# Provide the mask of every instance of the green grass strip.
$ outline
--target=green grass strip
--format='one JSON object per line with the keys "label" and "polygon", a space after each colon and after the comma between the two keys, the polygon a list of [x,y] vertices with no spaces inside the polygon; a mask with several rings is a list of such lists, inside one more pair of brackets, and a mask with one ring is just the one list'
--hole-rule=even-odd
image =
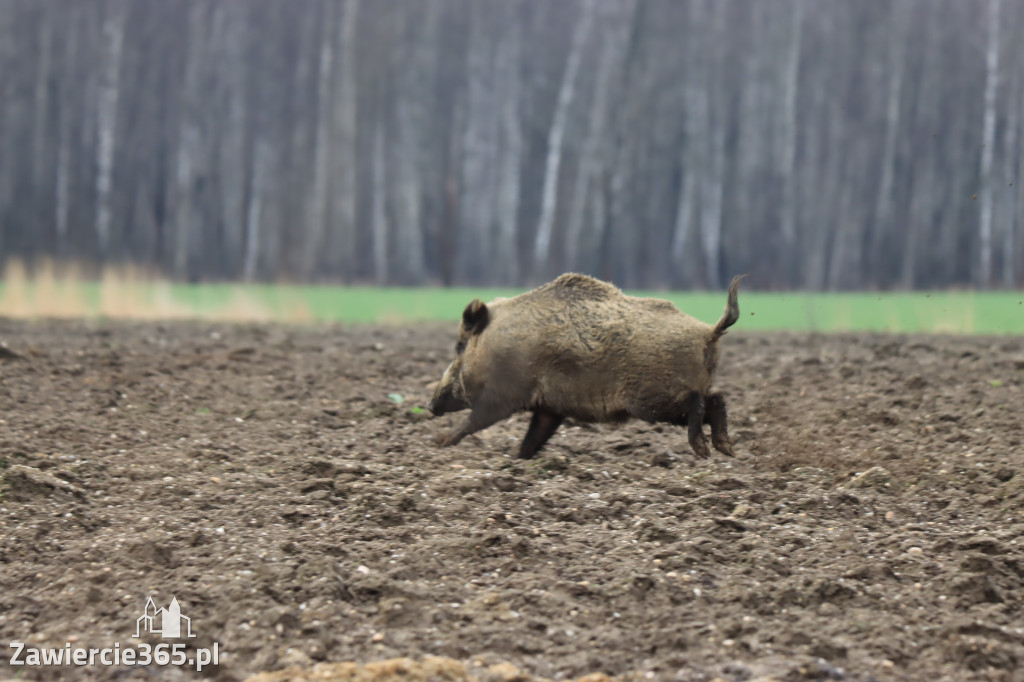
{"label": "green grass strip", "polygon": [[[356,323],[399,323],[430,320],[457,322],[464,306],[475,297],[487,301],[499,296],[514,296],[524,289],[466,288],[400,288],[276,285],[141,283],[116,285],[80,282],[41,287],[30,282],[18,285],[17,305],[10,307],[6,286],[0,284],[1,315],[36,310],[43,316],[50,310],[59,310],[59,315],[138,317],[140,308],[158,317],[164,308],[172,318],[184,315],[215,319],[262,319]],[[967,334],[1024,334],[1024,292],[805,293],[772,293],[740,291],[740,330],[782,330],[799,332],[876,331],[904,333],[924,332]],[[723,313],[725,292],[693,292],[628,292],[635,295],[660,297],[673,301],[680,309],[711,324]],[[59,306],[40,297],[73,297],[78,306]],[[117,302],[122,298],[127,301],[122,311]]]}

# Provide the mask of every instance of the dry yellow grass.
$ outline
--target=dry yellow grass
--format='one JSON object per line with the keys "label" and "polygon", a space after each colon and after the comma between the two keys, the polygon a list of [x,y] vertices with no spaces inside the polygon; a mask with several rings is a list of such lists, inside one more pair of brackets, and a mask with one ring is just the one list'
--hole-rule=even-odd
{"label": "dry yellow grass", "polygon": [[218,305],[199,307],[190,305],[175,295],[175,284],[145,269],[129,265],[104,267],[98,276],[89,276],[84,268],[75,264],[58,264],[50,260],[41,260],[30,269],[21,261],[15,259],[7,262],[4,268],[0,301],[0,316],[19,319],[100,317],[114,319],[159,320],[190,319],[212,319],[235,322],[282,320],[294,322],[308,321],[312,317],[306,305],[301,300],[289,301],[280,312],[273,310],[239,286],[232,286],[225,301]]}

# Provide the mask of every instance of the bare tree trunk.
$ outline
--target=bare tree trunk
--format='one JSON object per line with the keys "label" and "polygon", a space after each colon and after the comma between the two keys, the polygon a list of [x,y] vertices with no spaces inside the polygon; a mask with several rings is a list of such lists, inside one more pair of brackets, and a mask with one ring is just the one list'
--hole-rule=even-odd
{"label": "bare tree trunk", "polygon": [[345,0],[341,18],[338,51],[340,62],[332,107],[333,116],[331,165],[333,177],[337,178],[337,188],[331,192],[329,219],[333,228],[327,238],[324,259],[347,279],[352,277],[357,260],[356,247],[358,195],[358,118],[359,96],[357,75],[356,50],[361,0]]}
{"label": "bare tree trunk", "polygon": [[374,270],[374,277],[377,284],[387,284],[389,277],[389,252],[388,235],[389,229],[386,211],[387,175],[385,143],[383,125],[379,122],[374,133],[373,152],[372,242]]}
{"label": "bare tree trunk", "polygon": [[271,165],[273,161],[273,154],[270,142],[261,138],[256,140],[247,211],[244,267],[243,272],[246,281],[252,281],[256,278],[262,246],[262,216],[265,199],[265,193],[268,185]]}
{"label": "bare tree trunk", "polygon": [[400,157],[394,168],[396,179],[394,190],[395,196],[395,225],[396,277],[401,283],[410,285],[423,283],[424,275],[423,204],[422,186],[417,159],[420,150],[419,123],[422,119],[410,110],[420,105],[412,102],[399,103],[399,133],[396,154]]}
{"label": "bare tree trunk", "polygon": [[[913,153],[906,195],[910,199],[903,237],[902,249],[894,248],[893,253],[901,253],[901,257],[893,258],[889,267],[899,272],[898,282],[903,289],[912,289],[918,281],[918,256],[923,244],[928,242],[929,213],[941,204],[941,197],[950,187],[957,188],[959,183],[946,184],[936,171],[940,163],[941,148],[935,144],[928,144]],[[933,130],[941,123],[945,115],[939,108],[944,74],[939,66],[942,48],[942,17],[936,13],[927,15],[918,80],[917,100],[922,103],[911,122],[916,129]],[[942,240],[944,249],[951,254],[957,250],[957,237],[954,226]],[[959,164],[953,164],[956,168],[951,175],[959,177]],[[952,266],[947,277],[952,277]]]}
{"label": "bare tree trunk", "polygon": [[205,54],[205,8],[201,2],[193,2],[189,8],[186,63],[180,116],[175,178],[175,224],[173,273],[179,280],[188,277],[194,239],[193,235],[200,215],[193,210],[193,192],[202,144],[198,115],[202,106],[200,90],[200,70]]}
{"label": "bare tree trunk", "polygon": [[428,137],[429,111],[432,77],[436,60],[432,50],[438,39],[440,5],[438,0],[431,1],[414,6],[426,13],[422,16],[415,10],[407,10],[398,20],[404,55],[395,100],[397,119],[394,172],[396,183],[394,190],[395,245],[395,280],[408,285],[421,284],[427,276],[424,245],[425,185],[429,177],[423,158]]}
{"label": "bare tree trunk", "polygon": [[990,285],[992,280],[992,241],[993,183],[992,170],[995,139],[997,85],[998,81],[999,29],[1000,0],[989,0],[988,42],[986,60],[985,109],[983,123],[983,143],[980,172],[980,213],[979,224],[980,262],[976,281],[979,286],[986,287]]}
{"label": "bare tree trunk", "polygon": [[467,82],[461,149],[460,205],[457,262],[457,272],[463,281],[480,282],[488,273],[492,246],[490,240],[495,219],[495,204],[496,177],[498,166],[496,144],[498,115],[494,79],[494,38],[493,21],[484,4],[475,2],[470,4],[472,15],[467,58]]}
{"label": "bare tree trunk", "polygon": [[610,279],[612,275],[612,268],[610,251],[612,240],[612,231],[610,227],[611,181],[611,172],[606,170],[599,176],[597,190],[591,194],[591,212],[595,235],[594,242],[596,246],[593,268],[602,279]]}
{"label": "bare tree trunk", "polygon": [[279,197],[276,207],[279,224],[294,226],[295,239],[278,239],[274,253],[282,264],[284,272],[302,274],[310,212],[316,209],[310,203],[307,189],[315,177],[315,140],[317,121],[315,113],[316,99],[308,96],[317,91],[320,60],[320,46],[317,16],[313,10],[315,5],[310,4],[310,11],[297,13],[296,22],[297,39],[291,72],[286,77],[290,79],[291,101],[282,107],[281,114],[286,118],[277,120],[285,123],[283,129],[289,138],[282,157],[285,166],[281,181],[287,189]]}
{"label": "bare tree trunk", "polygon": [[[772,45],[773,33],[784,33],[775,24],[789,29],[790,17],[783,22],[773,16],[782,12],[772,11],[771,3],[755,2],[750,5],[749,27],[743,33],[750,32],[743,51],[741,76],[738,80],[739,122],[735,150],[729,154],[735,161],[735,187],[746,188],[733,194],[729,203],[733,205],[731,220],[733,230],[742,234],[758,228],[768,212],[762,200],[764,184],[779,164],[771,149],[773,113],[772,108],[772,62],[779,57],[765,47]],[[729,249],[731,257],[739,256],[749,245],[747,239]],[[731,30],[745,30],[738,27]]]}
{"label": "bare tree trunk", "polygon": [[589,114],[588,129],[579,161],[567,223],[565,251],[568,270],[578,270],[583,260],[583,250],[591,251],[596,245],[584,245],[583,238],[587,205],[602,169],[607,160],[610,99],[613,86],[621,68],[636,7],[636,0],[619,3],[604,3],[599,6],[604,15],[602,22],[606,28],[597,69],[595,88]]}
{"label": "bare tree trunk", "polygon": [[[1013,180],[1016,190],[1013,226],[1009,237],[1014,248],[1008,253],[1011,261],[1011,280],[1011,287],[1019,281],[1015,273],[1018,267],[1024,272],[1024,239],[1020,239],[1020,233],[1024,227],[1024,135],[1017,135],[1020,142],[1016,155],[1017,161],[1017,173]],[[1024,75],[1019,75],[1021,97],[1019,101],[1019,112],[1024,113]],[[1021,127],[1024,128],[1024,119],[1018,117]]]}
{"label": "bare tree trunk", "polygon": [[925,166],[914,173],[914,183],[911,194],[910,214],[912,218],[907,227],[901,270],[901,285],[903,289],[912,290],[917,283],[918,256],[921,249],[920,240],[920,234],[922,230],[921,217],[927,214],[928,188],[937,182],[936,174],[931,166]]}
{"label": "bare tree trunk", "polygon": [[[725,158],[726,108],[721,84],[722,74],[718,72],[724,60],[718,54],[720,47],[712,52],[717,58],[708,64],[705,73],[705,91],[704,104],[707,117],[705,130],[706,160],[701,190],[701,236],[704,255],[703,262],[706,275],[704,284],[710,288],[717,288],[722,284],[720,272],[720,252],[725,174]],[[726,34],[726,19],[722,3],[712,3],[713,42],[723,41]]]}
{"label": "bare tree trunk", "polygon": [[125,16],[121,2],[111,0],[106,3],[102,30],[105,47],[98,104],[97,119],[98,142],[97,146],[96,201],[95,227],[98,249],[101,259],[106,257],[109,249],[112,226],[112,196],[113,174],[118,108],[121,87],[120,76]]}
{"label": "bare tree trunk", "polygon": [[521,87],[520,82],[521,28],[517,13],[521,5],[506,0],[502,8],[507,12],[506,25],[498,49],[496,68],[496,80],[501,86],[501,152],[499,158],[500,165],[498,181],[497,232],[496,247],[493,260],[495,266],[494,283],[504,285],[518,284],[520,275],[518,247],[520,186],[520,166],[522,151],[522,138],[520,116]]}
{"label": "bare tree trunk", "polygon": [[576,88],[576,83],[583,52],[593,25],[593,0],[582,0],[580,17],[576,26],[561,83],[555,110],[548,136],[547,153],[540,216],[535,236],[532,272],[535,278],[546,279],[558,194],[559,177],[565,131]]}
{"label": "bare tree trunk", "polygon": [[[58,109],[57,153],[55,187],[55,197],[56,257],[62,259],[70,256],[68,241],[71,194],[71,182],[73,174],[73,133],[74,113],[71,103],[73,90],[69,82],[65,87],[63,95],[66,99]],[[73,72],[74,67],[79,61],[79,32],[74,25],[78,17],[77,13],[67,9],[66,15],[71,21],[66,37],[66,54],[63,65],[67,79]]]}
{"label": "bare tree trunk", "polygon": [[314,137],[313,179],[308,211],[306,215],[305,237],[299,266],[302,277],[308,281],[314,279],[317,274],[328,218],[328,192],[331,169],[330,110],[333,100],[332,85],[333,81],[335,29],[334,22],[334,3],[327,3],[324,7],[325,16],[321,27],[317,74],[317,93],[316,126]]}
{"label": "bare tree trunk", "polygon": [[641,57],[641,46],[645,39],[644,30],[649,24],[645,19],[646,11],[637,11],[633,17],[633,25],[629,28],[631,40],[627,52],[619,94],[621,105],[616,110],[616,118],[609,135],[613,142],[608,158],[608,168],[603,181],[602,204],[599,209],[602,220],[600,275],[624,287],[635,286],[639,265],[637,256],[644,236],[643,207],[638,189],[645,138],[640,132],[646,124],[648,112],[643,105],[644,94],[654,91],[655,70],[644,67]]}
{"label": "bare tree trunk", "polygon": [[1014,201],[1014,183],[1018,181],[1016,170],[1018,160],[1017,145],[1020,111],[1018,103],[1021,90],[1020,85],[1021,80],[1018,76],[1015,80],[1015,87],[1007,99],[1007,114],[1004,137],[1004,180],[1008,184],[1004,191],[1005,201],[1002,202],[1005,207],[1003,218],[1002,271],[1002,286],[1008,289],[1012,288],[1014,283],[1016,216]]}
{"label": "bare tree trunk", "polygon": [[685,163],[686,157],[690,156],[689,150],[684,147],[682,167],[681,187],[679,191],[671,249],[672,261],[677,271],[684,267],[684,259],[686,255],[691,237],[696,198],[696,170]]}
{"label": "bare tree trunk", "polygon": [[909,13],[909,0],[893,0],[889,39],[889,59],[886,71],[889,76],[886,110],[886,130],[881,159],[881,173],[874,214],[870,250],[871,261],[878,263],[884,236],[894,228],[893,222],[895,171],[895,163],[901,112],[901,93],[903,76],[905,68],[904,47],[907,38],[905,28]]}
{"label": "bare tree trunk", "polygon": [[[889,248],[881,250],[878,255],[884,273],[887,269],[898,274],[893,282],[903,289],[911,289],[918,283],[919,253],[928,240],[929,214],[943,193],[949,191],[935,171],[941,151],[939,144],[926,144],[919,148],[911,147],[908,154],[910,166],[906,181],[906,191],[899,194],[906,197],[894,206],[907,203],[903,234]],[[936,13],[927,15],[923,30],[924,40],[919,60],[919,73],[915,74],[917,85],[916,100],[922,104],[912,110],[915,114],[908,123],[913,129],[934,131],[944,117],[939,111],[943,74],[939,65],[942,47],[942,21]],[[955,251],[956,235],[943,245]]]}
{"label": "bare tree trunk", "polygon": [[[0,78],[0,99],[5,103],[0,109],[0,149],[9,150],[13,145],[16,135],[16,108],[11,100],[16,89],[16,81],[7,75],[12,69],[17,50],[13,38],[17,18],[14,12],[5,11],[0,13],[0,71],[5,78]],[[14,183],[16,175],[17,161],[16,155],[8,151],[0,156],[0,213],[6,214],[11,210],[14,197]],[[0,248],[5,254],[9,253],[10,231],[4,219],[0,224]]]}
{"label": "bare tree trunk", "polygon": [[55,194],[55,218],[57,242],[56,247],[56,256],[61,259],[67,255],[68,222],[70,199],[71,158],[70,122],[65,123],[65,119],[70,119],[70,113],[61,112],[61,123],[59,129],[57,167]]}
{"label": "bare tree trunk", "polygon": [[[832,208],[837,199],[840,182],[841,155],[829,152],[837,148],[841,139],[841,120],[831,109],[832,102],[827,85],[833,74],[827,65],[819,64],[814,68],[815,79],[812,83],[812,103],[806,117],[808,130],[807,159],[804,165],[804,184],[815,188],[812,202],[805,208],[808,226],[800,236],[800,250],[788,257],[799,257],[802,274],[802,286],[811,290],[824,289],[828,263],[830,238],[834,226],[829,223],[834,217]],[[835,24],[830,19],[826,29],[828,39],[834,39]]]}
{"label": "bare tree trunk", "polygon": [[840,184],[837,217],[834,224],[834,234],[827,281],[828,289],[833,291],[847,288],[856,283],[861,263],[863,228],[866,222],[865,212],[860,201],[856,200],[854,195],[857,188],[856,178],[867,177],[870,161],[862,146],[851,150],[849,155],[844,160],[845,169]]}
{"label": "bare tree trunk", "polygon": [[[702,171],[707,172],[705,142],[710,124],[708,94],[705,88],[704,72],[709,68],[705,58],[707,52],[696,38],[697,30],[692,30],[688,46],[687,57],[688,67],[684,73],[681,87],[683,91],[684,139],[679,158],[680,180],[671,247],[671,258],[678,282],[691,285],[695,278],[687,273],[686,260],[694,264],[698,261],[689,258],[688,251],[697,219],[699,203],[699,175]],[[703,0],[697,0],[691,3],[690,25],[698,29],[703,27],[705,7]]]}
{"label": "bare tree trunk", "polygon": [[231,277],[237,276],[242,269],[244,234],[246,215],[246,188],[251,170],[246,162],[247,121],[245,97],[246,93],[246,45],[248,24],[243,5],[236,3],[217,3],[216,10],[220,15],[224,34],[225,66],[227,122],[222,143],[219,148],[220,174],[223,185],[222,218],[224,229],[224,247],[227,265],[225,274]]}
{"label": "bare tree trunk", "polygon": [[711,164],[704,177],[701,202],[701,233],[704,252],[704,263],[706,270],[706,283],[709,288],[716,288],[722,284],[719,265],[720,257],[721,232],[725,158],[725,123],[717,123],[711,132]]}
{"label": "bare tree trunk", "polygon": [[638,233],[635,229],[637,212],[633,203],[628,180],[635,174],[634,152],[629,135],[637,129],[638,114],[635,105],[627,105],[621,114],[614,133],[615,144],[610,171],[605,185],[607,234],[603,277],[624,286],[632,286],[635,273],[635,258]]}
{"label": "bare tree trunk", "polygon": [[788,54],[784,63],[782,126],[780,164],[780,173],[783,190],[780,211],[781,257],[778,261],[787,284],[794,284],[792,278],[797,236],[796,156],[798,111],[797,106],[805,0],[793,0],[791,35]]}
{"label": "bare tree trunk", "polygon": [[47,13],[44,5],[41,28],[39,55],[33,100],[33,118],[35,122],[32,157],[32,169],[33,185],[38,192],[45,184],[45,174],[50,166],[47,156],[50,129],[48,125],[49,100],[52,57],[53,25],[55,19]]}

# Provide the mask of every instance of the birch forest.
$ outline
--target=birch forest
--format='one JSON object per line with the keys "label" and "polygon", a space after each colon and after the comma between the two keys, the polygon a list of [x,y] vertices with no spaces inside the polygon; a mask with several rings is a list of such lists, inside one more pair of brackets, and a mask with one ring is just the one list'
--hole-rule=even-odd
{"label": "birch forest", "polygon": [[585,272],[633,288],[721,288],[734,273],[749,272],[751,288],[820,290],[1020,287],[1024,282],[1024,1],[1005,0],[0,0],[0,256],[23,260],[136,265],[185,282],[239,280],[411,285],[532,285],[565,271]]}

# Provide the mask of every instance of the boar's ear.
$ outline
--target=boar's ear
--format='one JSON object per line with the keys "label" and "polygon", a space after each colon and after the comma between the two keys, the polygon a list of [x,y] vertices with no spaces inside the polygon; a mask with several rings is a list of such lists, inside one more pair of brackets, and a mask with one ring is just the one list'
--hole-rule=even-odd
{"label": "boar's ear", "polygon": [[472,334],[478,334],[484,330],[488,323],[489,319],[489,312],[486,305],[478,299],[474,299],[471,303],[468,304],[463,313],[463,325],[465,330]]}

